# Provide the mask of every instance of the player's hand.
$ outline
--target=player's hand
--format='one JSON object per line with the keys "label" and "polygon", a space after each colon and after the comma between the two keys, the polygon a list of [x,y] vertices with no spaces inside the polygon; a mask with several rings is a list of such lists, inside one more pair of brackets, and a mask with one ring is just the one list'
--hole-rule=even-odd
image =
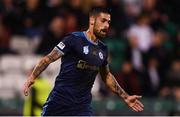
{"label": "player's hand", "polygon": [[138,112],[143,111],[144,107],[144,106],[139,100],[141,97],[142,99],[142,96],[132,95],[133,96],[129,96],[124,100],[127,105],[133,110],[136,112]]}
{"label": "player's hand", "polygon": [[28,96],[28,93],[31,86],[32,85],[34,84],[34,80],[31,80],[31,78],[28,78],[24,84],[23,91],[25,96]]}

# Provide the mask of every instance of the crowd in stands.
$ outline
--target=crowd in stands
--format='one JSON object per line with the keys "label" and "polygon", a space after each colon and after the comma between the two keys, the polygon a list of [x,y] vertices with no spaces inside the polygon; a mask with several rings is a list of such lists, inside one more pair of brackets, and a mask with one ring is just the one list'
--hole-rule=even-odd
{"label": "crowd in stands", "polygon": [[[31,41],[38,39],[39,43],[33,50],[33,55],[46,55],[52,50],[54,46],[58,44],[64,36],[70,32],[77,31],[82,31],[88,29],[88,11],[93,7],[103,7],[111,9],[111,27],[109,31],[109,36],[103,40],[108,46],[109,50],[109,61],[111,69],[119,84],[130,94],[138,94],[147,97],[153,97],[172,98],[180,101],[180,17],[179,13],[180,9],[180,0],[0,0],[0,57],[9,54],[18,55],[21,54],[11,48],[10,44],[14,36],[23,36],[27,37],[27,40]],[[103,95],[109,95],[109,93],[103,85],[100,85],[100,92]]]}

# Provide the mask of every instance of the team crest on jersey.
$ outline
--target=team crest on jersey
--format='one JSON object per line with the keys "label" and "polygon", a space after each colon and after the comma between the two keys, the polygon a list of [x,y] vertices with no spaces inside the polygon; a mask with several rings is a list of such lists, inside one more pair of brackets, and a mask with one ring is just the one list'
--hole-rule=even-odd
{"label": "team crest on jersey", "polygon": [[103,55],[102,52],[99,52],[99,55],[100,59],[103,59]]}
{"label": "team crest on jersey", "polygon": [[83,49],[83,53],[87,55],[89,52],[89,46],[84,46]]}
{"label": "team crest on jersey", "polygon": [[60,42],[58,45],[58,46],[60,49],[64,49],[65,45],[63,42]]}

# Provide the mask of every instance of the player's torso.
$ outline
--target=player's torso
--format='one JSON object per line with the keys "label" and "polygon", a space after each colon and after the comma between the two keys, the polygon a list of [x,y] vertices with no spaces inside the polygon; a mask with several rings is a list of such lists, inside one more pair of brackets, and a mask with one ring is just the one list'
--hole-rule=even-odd
{"label": "player's torso", "polygon": [[72,33],[73,37],[72,41],[68,43],[73,43],[73,45],[71,48],[70,52],[66,54],[66,55],[62,57],[62,61],[61,68],[62,68],[60,73],[71,70],[71,72],[75,71],[75,73],[78,73],[78,70],[80,70],[79,73],[83,73],[85,70],[97,72],[99,67],[103,65],[107,60],[107,50],[106,46],[103,45],[102,42],[99,41],[97,44],[92,42],[89,40],[88,39],[83,32],[74,32],[76,33]]}
{"label": "player's torso", "polygon": [[106,60],[107,56],[107,52],[105,48],[99,43],[100,44],[95,44],[89,41],[82,32],[77,32],[79,33],[73,33],[73,37],[71,44],[73,43],[73,46],[68,54],[65,54],[62,58],[61,62],[62,61],[60,73],[56,79],[55,87],[54,90],[60,94],[63,94],[58,96],[62,98],[60,99],[67,99],[66,102],[73,102],[77,101],[77,103],[90,103],[91,96],[90,94],[92,86],[94,82],[96,76],[99,70],[99,67],[103,65]]}
{"label": "player's torso", "polygon": [[83,37],[84,33],[81,33],[82,36],[77,36],[77,39],[75,49],[74,47],[76,56],[79,60],[82,60],[86,62],[87,64],[92,65],[99,67],[102,65],[105,60],[107,55],[106,56],[106,51],[99,45],[94,43],[89,40],[84,36]]}

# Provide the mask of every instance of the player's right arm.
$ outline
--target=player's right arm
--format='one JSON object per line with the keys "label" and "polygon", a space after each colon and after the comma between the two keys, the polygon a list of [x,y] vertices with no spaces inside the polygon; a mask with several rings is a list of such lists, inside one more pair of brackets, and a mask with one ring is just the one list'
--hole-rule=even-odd
{"label": "player's right arm", "polygon": [[49,53],[49,54],[43,57],[40,61],[35,67],[33,71],[26,81],[24,85],[23,92],[24,90],[24,95],[26,96],[28,95],[28,91],[32,84],[34,84],[35,80],[48,66],[48,65],[57,60],[64,54],[60,52],[59,51],[56,47]]}
{"label": "player's right arm", "polygon": [[105,66],[100,67],[100,74],[102,79],[109,88],[120,97],[121,97],[126,104],[133,110],[137,112],[142,111],[144,108],[144,106],[140,101],[139,99],[143,96],[132,95],[128,95],[125,91],[118,83],[115,78],[111,73],[109,69],[109,66],[107,65]]}

